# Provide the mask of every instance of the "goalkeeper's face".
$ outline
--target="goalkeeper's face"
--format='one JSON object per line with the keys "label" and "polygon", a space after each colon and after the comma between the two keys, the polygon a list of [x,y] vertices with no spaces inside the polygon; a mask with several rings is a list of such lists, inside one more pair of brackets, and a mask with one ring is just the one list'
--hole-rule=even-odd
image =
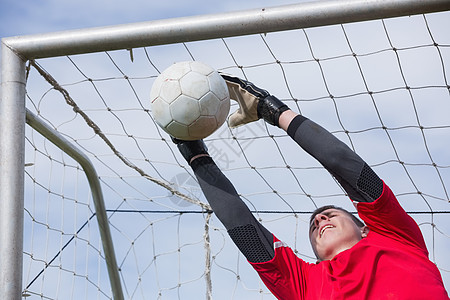
{"label": "goalkeeper's face", "polygon": [[331,208],[316,214],[311,221],[309,234],[310,240],[313,250],[319,261],[329,260],[341,252],[351,248],[364,237],[367,236],[368,228],[365,226],[360,227],[352,218],[352,217],[348,212],[338,209]]}

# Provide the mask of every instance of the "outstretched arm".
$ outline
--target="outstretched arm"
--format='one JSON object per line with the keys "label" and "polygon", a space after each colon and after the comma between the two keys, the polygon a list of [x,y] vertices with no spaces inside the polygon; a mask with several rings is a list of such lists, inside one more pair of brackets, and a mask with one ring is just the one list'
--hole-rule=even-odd
{"label": "outstretched arm", "polygon": [[348,146],[322,127],[308,119],[291,111],[286,111],[280,118],[280,127],[286,131],[290,137],[306,151],[321,163],[338,181],[353,201],[360,202],[372,202],[381,196],[383,189],[383,182],[367,164],[353,151]]}
{"label": "outstretched arm", "polygon": [[248,260],[255,263],[269,261],[274,257],[273,236],[267,229],[258,222],[239,196],[232,184],[220,170],[208,154],[206,146],[202,140],[196,141],[182,141],[174,139],[181,153],[191,166],[197,178],[201,188],[207,200],[211,206],[215,214],[225,227],[233,241]]}
{"label": "outstretched arm", "polygon": [[[345,144],[325,129],[307,118],[294,112],[278,99],[262,89],[247,81],[234,77],[222,75],[226,81],[229,89],[231,98],[239,102],[240,108],[247,108],[247,110],[239,110],[230,116],[230,126],[235,127],[262,118],[267,122],[283,129],[308,153],[316,159],[336,178],[352,200],[358,202],[372,202],[381,196],[383,189],[383,182],[365,162]],[[247,115],[254,116],[248,119]]]}

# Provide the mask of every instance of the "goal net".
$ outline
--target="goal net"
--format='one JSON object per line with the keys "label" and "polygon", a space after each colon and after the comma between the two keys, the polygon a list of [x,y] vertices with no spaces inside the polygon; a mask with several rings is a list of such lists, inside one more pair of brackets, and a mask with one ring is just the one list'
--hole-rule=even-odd
{"label": "goal net", "polygon": [[[153,81],[166,68],[177,61],[196,60],[208,64],[220,71],[248,79],[284,101],[289,107],[322,125],[355,150],[392,189],[405,209],[418,223],[424,235],[431,259],[439,267],[447,290],[450,286],[450,218],[449,196],[450,190],[450,117],[450,35],[450,12],[427,14],[232,37],[32,60],[27,62],[26,106],[30,114],[42,121],[86,155],[94,166],[100,182],[123,295],[127,299],[274,299],[229,238],[226,231],[210,210],[191,170],[165,132],[158,127],[151,115],[149,95]],[[26,129],[23,273],[23,296],[32,299],[108,299],[113,297],[95,206],[88,180],[79,163],[29,125]],[[225,124],[205,140],[210,153],[258,219],[306,261],[315,261],[308,239],[308,221],[311,211],[322,205],[333,204],[356,211],[337,182],[313,159],[306,154],[282,131],[261,121],[232,129]],[[231,113],[238,105],[232,101]]]}

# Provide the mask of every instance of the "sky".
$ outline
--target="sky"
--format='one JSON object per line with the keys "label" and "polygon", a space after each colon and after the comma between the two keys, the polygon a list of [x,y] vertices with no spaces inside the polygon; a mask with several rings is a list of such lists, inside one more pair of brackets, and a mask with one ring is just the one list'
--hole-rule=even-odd
{"label": "sky", "polygon": [[[441,269],[446,287],[450,286],[450,262],[446,256],[450,243],[450,224],[446,215],[426,215],[419,212],[450,210],[444,188],[450,181],[448,152],[450,131],[446,112],[450,109],[449,95],[444,86],[450,62],[447,15],[431,15],[428,20],[434,39],[443,45],[439,57],[421,17],[404,18],[382,22],[369,22],[336,26],[242,38],[226,38],[226,46],[219,40],[136,49],[132,64],[127,50],[44,60],[37,62],[69,91],[74,100],[97,124],[116,148],[146,173],[201,201],[205,201],[186,165],[172,144],[165,142],[166,136],[141,108],[148,108],[149,87],[158,73],[176,60],[199,59],[220,70],[243,75],[237,65],[242,64],[245,75],[274,93],[290,105],[323,125],[355,149],[393,189],[406,210],[420,213],[413,216],[420,225],[432,257]],[[166,190],[144,179],[122,163],[105,144],[44,80],[32,71],[29,79],[27,107],[40,116],[86,153],[96,167],[102,182],[118,261],[127,299],[155,299],[158,295],[162,299],[193,299],[205,297],[203,228],[206,216],[198,213],[199,208],[172,195]],[[24,282],[31,299],[38,299],[41,292],[51,299],[109,298],[110,294],[103,260],[98,258],[101,247],[91,199],[84,177],[74,162],[31,130],[27,129],[27,160],[26,191]],[[296,250],[303,259],[313,261],[312,252],[304,235],[308,216],[272,212],[311,211],[316,206],[332,201],[351,210],[352,206],[335,182],[313,159],[302,153],[279,131],[258,122],[232,131],[223,126],[205,142],[246,202],[266,226]],[[113,25],[298,3],[300,1],[205,1],[21,1],[1,0],[0,5],[0,38],[7,37]],[[220,223],[213,217],[211,221],[213,299],[273,299],[227,237]],[[147,210],[178,210],[195,212],[181,214],[147,213]],[[48,261],[56,256],[52,268],[45,269],[44,276],[36,276],[43,267],[42,260]],[[404,88],[405,82],[414,88],[412,98]],[[430,161],[439,165],[440,179]],[[357,64],[348,46],[359,55]],[[373,105],[367,89],[375,92]],[[49,246],[39,247],[42,240],[50,241]],[[390,131],[380,129],[380,119]],[[397,57],[392,49],[392,45],[400,50]],[[60,247],[67,243],[68,247],[58,254]],[[425,131],[418,130],[418,123],[426,127]],[[78,232],[76,239],[71,240],[72,232]],[[282,69],[276,62],[276,58],[282,62]]]}
{"label": "sky", "polygon": [[306,1],[285,0],[281,1],[262,0],[240,1],[208,1],[204,0],[182,1],[171,0],[167,1],[156,1],[134,0],[127,2],[114,0],[113,4],[109,1],[70,1],[34,1],[28,0],[24,1],[2,0],[0,4],[0,38],[60,31],[131,23],[163,19],[233,11],[297,3]]}
{"label": "sky", "polygon": [[121,1],[56,1],[21,1],[3,0],[0,4],[0,13],[1,21],[0,36],[4,37],[51,32],[71,29],[75,29],[122,24],[178,17],[225,12],[304,2],[291,0],[275,1],[266,0],[234,1],[207,1],[203,0],[183,1],[148,1],[134,0],[126,3]]}

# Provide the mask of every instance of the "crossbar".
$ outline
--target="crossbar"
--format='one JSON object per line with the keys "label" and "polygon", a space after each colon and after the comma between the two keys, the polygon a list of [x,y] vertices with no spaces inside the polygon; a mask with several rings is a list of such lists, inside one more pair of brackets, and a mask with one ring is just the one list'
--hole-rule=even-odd
{"label": "crossbar", "polygon": [[308,2],[291,5],[224,13],[168,19],[104,27],[66,31],[8,38],[2,41],[25,59],[33,59],[75,54],[135,48],[149,46],[253,34],[354,22],[404,16],[450,10],[450,1],[446,0],[337,0],[333,1],[322,1]]}

